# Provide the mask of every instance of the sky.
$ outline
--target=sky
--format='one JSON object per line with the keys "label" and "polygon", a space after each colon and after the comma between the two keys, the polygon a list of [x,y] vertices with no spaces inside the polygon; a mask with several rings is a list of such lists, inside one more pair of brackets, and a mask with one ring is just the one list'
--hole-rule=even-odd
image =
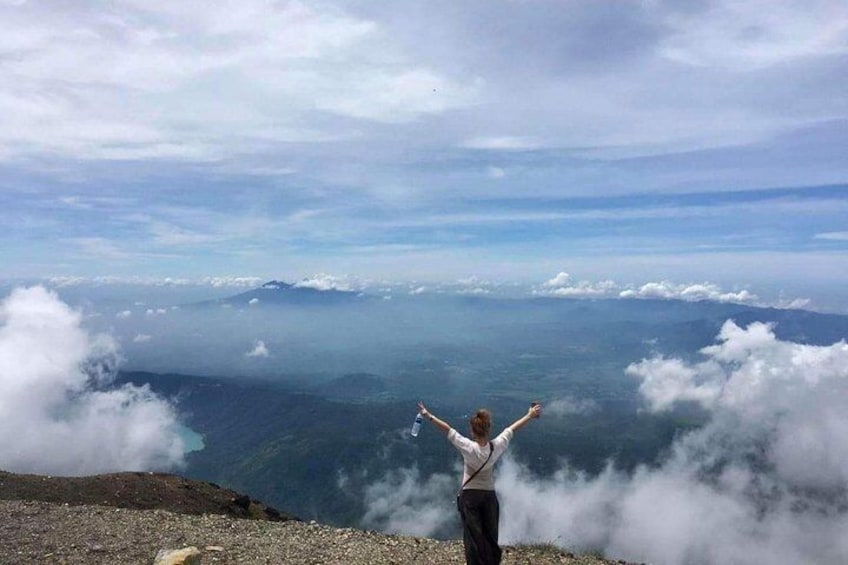
{"label": "sky", "polygon": [[540,0],[355,2],[350,0],[303,2],[243,0],[228,2],[130,0],[73,2],[0,0],[0,263],[4,279],[64,277],[182,277],[200,281],[220,277],[297,280],[316,275],[431,282],[465,280],[510,281],[539,286],[564,272],[591,285],[713,284],[728,292],[810,299],[812,307],[848,313],[848,295],[842,283],[848,263],[848,7],[844,1],[550,1]]}

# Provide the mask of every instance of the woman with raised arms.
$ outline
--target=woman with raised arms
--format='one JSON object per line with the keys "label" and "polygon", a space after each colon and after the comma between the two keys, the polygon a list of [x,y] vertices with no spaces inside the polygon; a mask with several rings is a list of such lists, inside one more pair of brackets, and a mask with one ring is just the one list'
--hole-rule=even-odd
{"label": "woman with raised arms", "polygon": [[490,565],[499,564],[501,560],[501,550],[498,543],[499,503],[494,487],[493,470],[494,464],[506,450],[515,432],[532,420],[541,416],[541,404],[532,403],[526,414],[507,427],[495,439],[489,439],[492,422],[491,413],[485,409],[479,409],[469,421],[472,440],[464,437],[447,423],[430,413],[423,403],[419,402],[418,407],[421,415],[446,433],[448,441],[460,452],[464,460],[462,485],[457,501],[463,527],[463,540],[467,565]]}

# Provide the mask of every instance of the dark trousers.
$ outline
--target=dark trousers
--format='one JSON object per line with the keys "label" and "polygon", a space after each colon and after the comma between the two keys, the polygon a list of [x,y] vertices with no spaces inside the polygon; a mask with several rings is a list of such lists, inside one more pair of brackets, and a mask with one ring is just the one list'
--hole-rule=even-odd
{"label": "dark trousers", "polygon": [[467,565],[498,565],[501,560],[501,550],[498,544],[499,503],[495,491],[488,490],[466,489],[461,492],[459,509],[463,527],[463,539]]}

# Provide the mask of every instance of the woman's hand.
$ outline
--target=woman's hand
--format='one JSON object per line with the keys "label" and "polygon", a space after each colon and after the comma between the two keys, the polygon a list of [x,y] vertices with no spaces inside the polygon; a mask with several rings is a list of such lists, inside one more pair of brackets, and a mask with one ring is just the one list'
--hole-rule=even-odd
{"label": "woman's hand", "polygon": [[423,402],[419,402],[418,405],[419,413],[425,418],[431,422],[437,427],[446,433],[450,431],[451,427],[448,423],[443,421],[429,412]]}
{"label": "woman's hand", "polygon": [[532,419],[540,418],[542,412],[542,408],[541,404],[537,402],[533,402],[525,415],[509,426],[510,429],[514,432],[525,426]]}

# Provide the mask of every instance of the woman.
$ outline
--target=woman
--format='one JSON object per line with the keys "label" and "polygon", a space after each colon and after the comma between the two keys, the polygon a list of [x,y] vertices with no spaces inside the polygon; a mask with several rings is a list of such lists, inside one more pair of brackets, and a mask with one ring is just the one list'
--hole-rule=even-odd
{"label": "woman", "polygon": [[420,401],[418,406],[422,416],[447,433],[448,440],[460,451],[464,460],[463,483],[458,503],[462,523],[466,563],[470,565],[500,564],[501,552],[498,542],[499,504],[494,488],[493,465],[505,451],[515,431],[541,415],[541,404],[533,403],[526,414],[505,429],[493,440],[489,440],[492,419],[488,410],[480,409],[470,420],[471,440],[461,435],[447,423],[431,414]]}

